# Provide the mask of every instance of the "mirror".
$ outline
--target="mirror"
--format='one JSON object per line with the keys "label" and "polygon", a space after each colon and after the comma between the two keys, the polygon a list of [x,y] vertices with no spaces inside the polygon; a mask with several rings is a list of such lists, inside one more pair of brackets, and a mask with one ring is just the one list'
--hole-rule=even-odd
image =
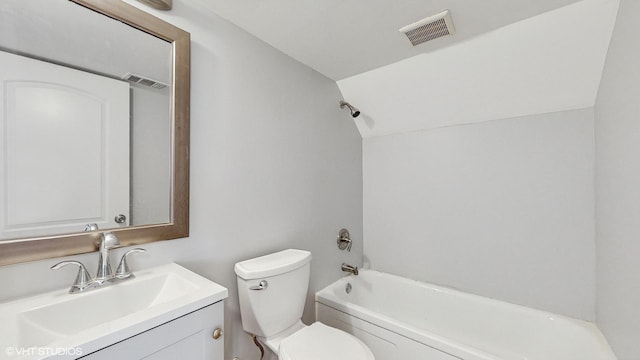
{"label": "mirror", "polygon": [[3,154],[0,161],[0,265],[95,251],[100,234],[106,230],[116,232],[123,246],[188,236],[189,65],[190,57],[190,37],[188,33],[121,1],[107,0],[7,0],[0,3],[0,52],[2,92],[0,143]]}

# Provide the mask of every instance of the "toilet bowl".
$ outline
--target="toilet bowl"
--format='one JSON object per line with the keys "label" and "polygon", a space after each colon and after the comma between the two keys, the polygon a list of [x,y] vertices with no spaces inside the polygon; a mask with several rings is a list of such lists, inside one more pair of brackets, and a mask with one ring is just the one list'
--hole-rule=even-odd
{"label": "toilet bowl", "polygon": [[364,343],[352,335],[341,330],[316,322],[308,326],[301,322],[307,292],[310,270],[311,253],[303,250],[290,249],[235,263],[242,322],[245,331],[254,335],[282,360],[374,360],[373,354]]}

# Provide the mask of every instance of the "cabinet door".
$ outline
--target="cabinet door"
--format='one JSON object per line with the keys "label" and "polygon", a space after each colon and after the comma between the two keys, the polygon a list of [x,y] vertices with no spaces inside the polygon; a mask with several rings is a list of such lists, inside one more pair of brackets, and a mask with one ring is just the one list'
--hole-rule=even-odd
{"label": "cabinet door", "polygon": [[224,352],[224,335],[214,340],[212,335],[216,328],[222,329],[224,321],[224,302],[221,301],[191,313],[149,330],[81,358],[88,360],[108,360],[119,359],[136,360],[140,359],[151,360],[174,360],[178,359],[199,360],[223,360]]}

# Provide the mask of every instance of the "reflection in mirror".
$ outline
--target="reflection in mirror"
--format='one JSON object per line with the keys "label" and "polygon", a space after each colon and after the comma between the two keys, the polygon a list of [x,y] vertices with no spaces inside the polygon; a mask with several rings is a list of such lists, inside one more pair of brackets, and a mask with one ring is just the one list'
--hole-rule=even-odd
{"label": "reflection in mirror", "polygon": [[188,236],[188,209],[189,85],[190,37],[188,33],[120,0],[2,0],[0,7],[0,152],[0,265],[96,251],[96,241],[104,229],[116,232],[123,246]]}
{"label": "reflection in mirror", "polygon": [[3,0],[0,4],[0,80],[4,85],[0,91],[4,101],[0,103],[3,125],[0,129],[0,148],[3,152],[0,168],[0,240],[81,232],[89,224],[96,224],[99,230],[170,222],[172,44],[67,0]]}

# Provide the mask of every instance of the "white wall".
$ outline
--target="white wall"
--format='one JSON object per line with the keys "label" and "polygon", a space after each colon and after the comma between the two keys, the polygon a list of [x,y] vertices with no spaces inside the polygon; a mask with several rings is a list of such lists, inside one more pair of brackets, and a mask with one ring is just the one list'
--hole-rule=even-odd
{"label": "white wall", "polygon": [[640,228],[640,43],[637,38],[640,33],[640,2],[633,0],[622,0],[605,67],[595,109],[596,128],[597,240],[597,301],[598,325],[602,329],[620,360],[640,360]]}
{"label": "white wall", "polygon": [[[174,0],[173,11],[153,13],[190,32],[192,36],[191,89],[191,229],[189,238],[146,245],[148,253],[131,258],[134,269],[175,261],[229,288],[230,296],[226,304],[226,360],[237,356],[244,360],[257,359],[260,353],[241,328],[233,267],[235,262],[281,249],[293,247],[313,251],[311,293],[342,276],[339,266],[344,260],[359,266],[362,260],[362,199],[361,138],[354,124],[338,105],[341,96],[334,82],[286,56],[223,20],[192,4],[190,0]],[[73,268],[53,272],[47,268],[60,259],[35,262],[0,268],[0,300],[71,285],[74,275]],[[339,252],[334,241],[341,226],[349,229],[355,242],[351,254]],[[71,257],[85,262],[93,273],[98,260],[94,253]],[[310,296],[304,319],[307,323],[314,317]],[[152,12],[135,0],[130,3]],[[117,256],[127,249],[120,249],[113,254]]]}
{"label": "white wall", "polygon": [[585,109],[508,119],[365,139],[363,145],[365,259],[376,269],[532,307],[592,320],[595,316],[594,190],[593,109]]}

